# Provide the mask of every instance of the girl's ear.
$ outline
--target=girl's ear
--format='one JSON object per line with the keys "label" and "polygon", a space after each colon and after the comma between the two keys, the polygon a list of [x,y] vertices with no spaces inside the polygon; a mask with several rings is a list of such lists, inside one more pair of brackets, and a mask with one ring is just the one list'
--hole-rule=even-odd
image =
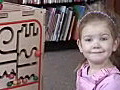
{"label": "girl's ear", "polygon": [[81,53],[83,52],[82,47],[80,40],[81,39],[77,39],[77,44],[79,49]]}
{"label": "girl's ear", "polygon": [[114,53],[117,49],[120,43],[120,38],[117,38],[114,42],[113,49],[113,51]]}

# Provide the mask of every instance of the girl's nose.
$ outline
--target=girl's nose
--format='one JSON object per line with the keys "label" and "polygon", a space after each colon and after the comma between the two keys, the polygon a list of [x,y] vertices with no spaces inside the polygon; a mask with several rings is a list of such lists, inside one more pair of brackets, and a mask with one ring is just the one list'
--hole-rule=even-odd
{"label": "girl's nose", "polygon": [[93,48],[96,49],[102,48],[101,47],[99,41],[95,41],[93,44]]}

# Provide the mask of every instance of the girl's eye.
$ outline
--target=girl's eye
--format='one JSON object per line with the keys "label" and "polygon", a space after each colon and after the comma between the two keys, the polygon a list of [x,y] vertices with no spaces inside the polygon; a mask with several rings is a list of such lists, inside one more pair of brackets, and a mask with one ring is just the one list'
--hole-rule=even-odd
{"label": "girl's eye", "polygon": [[103,37],[99,39],[102,41],[105,41],[109,39],[107,37]]}
{"label": "girl's eye", "polygon": [[85,38],[87,39],[83,39],[88,42],[92,41],[92,39],[90,38]]}

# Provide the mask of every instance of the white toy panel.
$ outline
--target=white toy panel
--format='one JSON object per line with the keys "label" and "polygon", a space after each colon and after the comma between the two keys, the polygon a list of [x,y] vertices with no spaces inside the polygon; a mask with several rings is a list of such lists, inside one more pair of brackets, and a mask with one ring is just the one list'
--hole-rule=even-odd
{"label": "white toy panel", "polygon": [[0,90],[40,90],[41,86],[41,79],[42,59],[44,48],[44,25],[45,9],[41,9],[33,7],[15,4],[4,2],[3,5],[3,10],[1,10],[0,15]]}

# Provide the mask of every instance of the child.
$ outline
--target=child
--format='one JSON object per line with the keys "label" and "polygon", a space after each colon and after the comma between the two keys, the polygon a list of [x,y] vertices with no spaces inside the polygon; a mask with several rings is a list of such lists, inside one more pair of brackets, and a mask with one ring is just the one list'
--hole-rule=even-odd
{"label": "child", "polygon": [[81,66],[77,71],[76,90],[120,90],[120,66],[118,62],[117,61],[119,60],[120,62],[120,58],[114,58],[117,54],[118,56],[117,52],[119,44],[118,29],[115,21],[107,14],[103,12],[97,11],[92,11],[90,12],[89,12],[81,19],[79,28],[80,32],[79,38],[77,41],[77,43],[81,53],[83,53],[85,60]]}

